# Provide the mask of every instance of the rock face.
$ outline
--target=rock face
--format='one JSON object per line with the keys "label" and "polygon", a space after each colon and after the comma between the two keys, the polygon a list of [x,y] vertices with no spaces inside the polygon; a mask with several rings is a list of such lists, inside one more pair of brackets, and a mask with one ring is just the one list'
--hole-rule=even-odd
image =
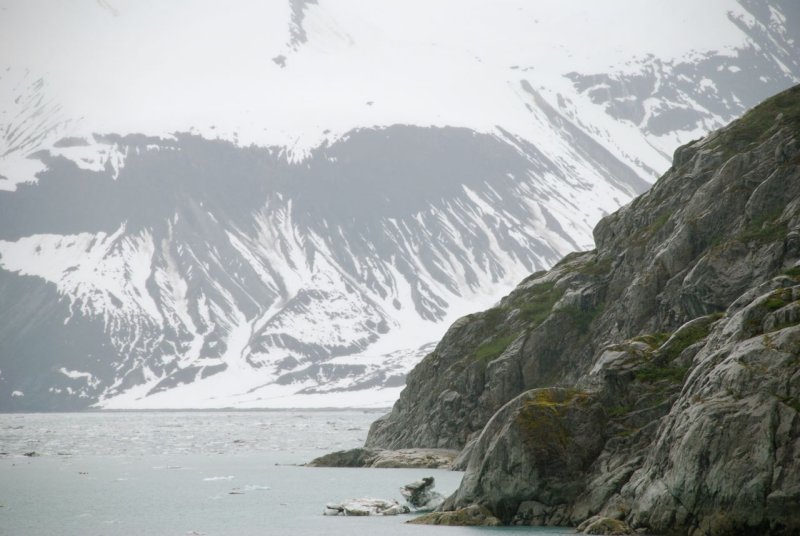
{"label": "rock face", "polygon": [[484,507],[474,505],[453,511],[439,512],[432,512],[406,522],[412,524],[450,525],[465,526],[499,526],[502,524],[489,510]]}
{"label": "rock face", "polygon": [[599,516],[593,516],[582,523],[577,527],[577,531],[581,533],[595,535],[627,535],[635,533],[627,524],[622,521],[610,518]]}
{"label": "rock face", "polygon": [[407,386],[391,413],[374,423],[366,443],[371,448],[439,447],[464,449],[454,465],[468,469],[459,490],[443,503],[441,517],[427,517],[431,524],[463,518],[467,507],[484,511],[508,525],[577,525],[597,514],[649,532],[720,535],[753,532],[797,534],[800,528],[800,86],[764,101],[738,121],[676,151],[672,168],[645,194],[599,223],[594,232],[597,250],[568,255],[550,271],[532,274],[493,309],[457,320],[434,350],[411,372]]}

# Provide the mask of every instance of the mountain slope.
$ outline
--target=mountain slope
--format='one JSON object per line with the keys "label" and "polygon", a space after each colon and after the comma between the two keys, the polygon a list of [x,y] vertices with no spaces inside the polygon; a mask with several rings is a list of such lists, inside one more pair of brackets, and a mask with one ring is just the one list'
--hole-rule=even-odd
{"label": "mountain slope", "polygon": [[[370,10],[355,1],[242,4],[241,11],[221,13],[217,7],[177,2],[153,17],[144,4],[47,6],[49,17],[42,22],[34,2],[5,6],[0,40],[0,246],[0,409],[310,406],[388,406],[399,396],[406,374],[457,317],[492,304],[531,271],[547,268],[567,252],[591,247],[593,224],[649,187],[676,145],[734,118],[767,95],[800,81],[799,14],[795,2],[673,2],[655,25],[653,11],[627,0],[597,8],[594,2],[510,2],[497,4],[387,2],[382,10]],[[595,40],[599,19],[614,32]],[[91,40],[74,40],[77,32],[97,36]]]}
{"label": "mountain slope", "polygon": [[[103,399],[107,405],[130,404],[145,396],[152,406],[255,404],[302,391],[307,394],[381,387],[399,388],[419,346],[435,338],[440,325],[468,303],[494,301],[480,289],[482,281],[508,286],[526,271],[544,267],[575,246],[604,205],[587,206],[587,199],[631,195],[647,185],[630,171],[612,184],[575,179],[573,169],[551,160],[559,146],[551,146],[550,157],[516,139],[482,135],[463,129],[433,129],[399,126],[356,132],[294,164],[277,148],[243,148],[186,134],[173,139],[108,136],[93,139],[110,155],[123,155],[83,169],[66,155],[85,150],[89,141],[69,140],[58,149],[38,156],[48,166],[37,182],[0,195],[2,226],[0,250],[9,320],[4,324],[2,380],[10,400],[45,396],[54,407]],[[401,351],[396,357],[332,360],[374,349],[381,338],[376,357]],[[560,193],[559,184],[575,180],[578,188]],[[33,287],[47,304],[25,299]],[[22,332],[13,318],[31,318]],[[565,140],[559,150],[574,152]],[[75,346],[63,344],[79,334]]]}
{"label": "mountain slope", "polygon": [[433,351],[410,374],[407,386],[391,413],[372,425],[367,447],[465,447],[461,460],[468,470],[459,489],[427,522],[459,522],[468,508],[481,507],[507,524],[576,525],[596,514],[622,520],[649,533],[736,534],[754,532],[794,535],[800,528],[800,463],[795,446],[800,438],[800,191],[800,85],[766,101],[729,126],[675,151],[673,167],[645,194],[601,221],[595,229],[596,250],[568,255],[551,270],[533,274],[492,309],[458,320]]}

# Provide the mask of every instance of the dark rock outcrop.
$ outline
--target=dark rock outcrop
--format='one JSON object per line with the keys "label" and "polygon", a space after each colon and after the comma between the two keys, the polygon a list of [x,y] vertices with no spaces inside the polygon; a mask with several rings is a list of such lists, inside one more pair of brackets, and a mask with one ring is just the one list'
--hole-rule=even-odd
{"label": "dark rock outcrop", "polygon": [[447,447],[464,449],[455,464],[468,470],[460,487],[427,522],[436,523],[474,520],[464,512],[478,512],[511,525],[577,525],[597,515],[649,532],[720,535],[749,533],[800,534],[800,86],[769,99],[729,126],[676,150],[673,167],[645,194],[596,225],[594,251],[570,254],[549,271],[531,275],[493,309],[457,320],[433,352],[410,373],[408,384],[391,413],[374,423],[366,443],[371,448]]}
{"label": "dark rock outcrop", "polygon": [[449,449],[429,449],[425,448],[413,449],[386,450],[381,449],[357,448],[344,451],[337,451],[317,458],[306,464],[311,467],[343,467],[366,468],[413,468],[450,469],[459,451]]}
{"label": "dark rock outcrop", "polygon": [[408,521],[409,524],[452,525],[461,526],[499,526],[503,524],[488,510],[484,507],[473,505],[455,511],[435,512],[428,513]]}

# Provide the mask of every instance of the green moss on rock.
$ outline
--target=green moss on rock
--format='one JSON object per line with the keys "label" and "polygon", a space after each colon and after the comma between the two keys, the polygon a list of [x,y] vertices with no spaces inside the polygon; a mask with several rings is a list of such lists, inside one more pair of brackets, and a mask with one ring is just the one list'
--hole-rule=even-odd
{"label": "green moss on rock", "polygon": [[608,274],[611,270],[612,266],[612,262],[610,258],[601,259],[586,263],[577,268],[576,271],[584,275],[595,276],[600,276]]}
{"label": "green moss on rock", "polygon": [[519,335],[515,333],[513,334],[503,335],[488,341],[482,344],[474,351],[474,358],[487,364],[501,355],[516,338]]}
{"label": "green moss on rock", "polygon": [[728,156],[746,149],[766,139],[773,132],[772,128],[778,115],[782,114],[782,123],[792,129],[800,129],[800,86],[795,86],[765,101],[748,112],[741,118],[733,123],[716,138],[713,146],[722,148],[724,156]]}
{"label": "green moss on rock", "polygon": [[585,404],[589,397],[587,393],[573,389],[545,388],[535,390],[532,394],[531,398],[525,401],[515,420],[523,439],[525,446],[534,454],[534,458],[542,462],[549,460],[556,461],[562,458],[571,439],[571,435],[564,422],[564,416],[571,406],[578,404]]}
{"label": "green moss on rock", "polygon": [[764,306],[770,311],[775,311],[782,308],[792,302],[792,293],[791,289],[784,288],[772,292],[764,303]]}
{"label": "green moss on rock", "polygon": [[650,346],[654,350],[658,348],[666,342],[672,334],[671,332],[656,332],[654,333],[644,334],[634,338],[633,340],[638,342],[642,342]]}
{"label": "green moss on rock", "polygon": [[784,274],[795,279],[800,279],[800,266],[794,266],[790,268],[783,271]]}
{"label": "green moss on rock", "polygon": [[554,283],[544,283],[533,287],[525,296],[518,297],[512,305],[518,308],[520,312],[520,317],[528,324],[530,328],[534,328],[541,324],[547,318],[556,302],[564,295],[564,289],[555,288]]}
{"label": "green moss on rock", "polygon": [[648,365],[636,371],[635,378],[640,381],[648,383],[654,383],[665,380],[671,383],[682,383],[690,367]]}
{"label": "green moss on rock", "polygon": [[781,240],[788,232],[788,227],[786,222],[778,221],[781,213],[777,212],[760,216],[749,223],[739,234],[736,238],[742,242],[753,242],[766,243]]}

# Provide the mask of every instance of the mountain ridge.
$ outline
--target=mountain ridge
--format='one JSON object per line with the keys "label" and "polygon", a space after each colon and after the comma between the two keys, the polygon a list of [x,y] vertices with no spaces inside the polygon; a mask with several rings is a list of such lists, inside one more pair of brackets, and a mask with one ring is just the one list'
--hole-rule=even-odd
{"label": "mountain ridge", "polygon": [[[154,408],[388,406],[397,398],[406,374],[451,322],[466,312],[491,305],[531,271],[549,267],[566,252],[591,247],[594,223],[649,187],[677,145],[731,119],[766,95],[800,81],[798,14],[795,2],[725,1],[715,5],[676,1],[654,26],[652,12],[629,0],[598,8],[591,2],[486,6],[464,11],[462,3],[389,2],[381,11],[364,11],[356,3],[319,1],[244,5],[235,17],[209,17],[209,7],[177,2],[155,20],[136,3],[112,13],[89,3],[72,9],[48,35],[60,54],[40,56],[32,33],[17,30],[42,24],[26,3],[7,8],[16,54],[0,74],[0,299],[9,309],[0,326],[0,409]],[[211,47],[198,70],[196,50],[172,49],[175,55],[160,55],[159,40],[133,41],[136,20],[159,36],[181,31],[188,41]],[[74,40],[74,20],[107,38],[103,47]],[[233,26],[238,40],[207,42],[203,19],[223,33]],[[599,19],[624,30],[591,43]],[[245,35],[261,46],[227,48]],[[137,82],[98,92],[134,73]],[[682,40],[671,39],[670,27],[687,31]],[[62,7],[50,6],[54,21]]]}

